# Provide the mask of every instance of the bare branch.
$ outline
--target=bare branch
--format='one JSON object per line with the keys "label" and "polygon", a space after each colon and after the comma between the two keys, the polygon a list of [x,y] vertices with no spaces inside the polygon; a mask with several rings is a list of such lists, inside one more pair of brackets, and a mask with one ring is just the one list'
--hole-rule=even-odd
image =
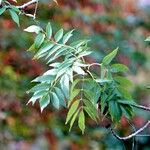
{"label": "bare branch", "polygon": [[150,111],[150,107],[147,107],[142,105],[134,104],[130,104],[131,106],[141,109],[148,111]]}
{"label": "bare branch", "polygon": [[15,6],[19,9],[24,9],[29,6],[39,2],[39,0],[32,0],[22,5],[18,6]]}
{"label": "bare branch", "polygon": [[135,136],[138,136],[139,133],[143,131],[143,130],[149,126],[150,122],[150,119],[145,125],[135,132],[131,134],[130,135],[125,137],[121,137],[118,135],[116,133],[113,129],[114,128],[110,128],[110,130],[114,137],[115,136],[117,139],[122,140],[126,140],[130,139]]}

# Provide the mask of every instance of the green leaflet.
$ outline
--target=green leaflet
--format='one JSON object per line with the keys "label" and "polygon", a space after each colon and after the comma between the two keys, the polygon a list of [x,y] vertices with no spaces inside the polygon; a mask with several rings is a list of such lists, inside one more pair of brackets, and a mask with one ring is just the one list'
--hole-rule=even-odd
{"label": "green leaflet", "polygon": [[125,77],[121,76],[118,76],[114,77],[114,79],[118,84],[119,82],[120,86],[128,87],[132,86],[132,82],[128,79]]}
{"label": "green leaflet", "polygon": [[52,95],[51,101],[53,106],[57,109],[59,109],[60,105],[60,102],[58,96],[57,97],[56,93],[52,92],[52,93],[51,97]]}
{"label": "green leaflet", "polygon": [[119,122],[120,118],[121,120],[122,113],[120,107],[116,101],[109,101],[109,109],[108,109],[110,114],[113,121],[118,122]]}
{"label": "green leaflet", "polygon": [[73,125],[76,119],[79,112],[79,109],[78,109],[73,116],[70,122],[70,126],[69,131],[70,132]]}
{"label": "green leaflet", "polygon": [[69,110],[67,116],[65,125],[66,124],[67,124],[73,115],[77,110],[79,105],[80,100],[76,100],[71,106]]}
{"label": "green leaflet", "polygon": [[67,43],[70,38],[71,38],[73,34],[71,33],[75,30],[72,30],[70,31],[64,35],[63,40],[63,44]]}
{"label": "green leaflet", "polygon": [[47,42],[45,43],[44,43],[40,49],[38,51],[34,57],[36,58],[40,58],[41,55],[49,51],[54,45],[52,42]]}
{"label": "green leaflet", "polygon": [[113,64],[112,66],[111,64],[111,68],[110,71],[114,73],[123,72],[123,73],[129,71],[129,68],[126,66],[122,64]]}
{"label": "green leaflet", "polygon": [[59,42],[63,36],[63,29],[61,29],[55,34],[54,38],[56,42]]}
{"label": "green leaflet", "polygon": [[110,63],[114,58],[117,54],[118,50],[118,48],[117,48],[114,50],[113,51],[103,58],[102,63],[105,65],[111,64]]}
{"label": "green leaflet", "polygon": [[49,22],[46,27],[46,35],[48,39],[51,39],[52,35],[52,28],[50,22]]}
{"label": "green leaflet", "polygon": [[28,93],[40,91],[46,90],[45,91],[49,89],[50,88],[50,84],[44,83],[40,83],[42,84],[38,84],[31,88],[28,92]]}
{"label": "green leaflet", "polygon": [[85,116],[83,110],[79,112],[78,125],[82,132],[83,135],[85,128]]}
{"label": "green leaflet", "polygon": [[39,101],[41,110],[41,113],[43,111],[46,106],[47,108],[47,106],[50,102],[50,98],[49,94],[44,95]]}
{"label": "green leaflet", "polygon": [[38,91],[36,92],[35,92],[28,102],[29,104],[31,101],[33,106],[36,101],[38,99],[42,97],[46,94],[46,91]]}
{"label": "green leaflet", "polygon": [[0,9],[0,15],[1,15],[5,12],[6,8],[7,7],[3,7],[1,8]]}
{"label": "green leaflet", "polygon": [[9,9],[9,10],[11,17],[15,23],[17,23],[18,26],[20,26],[19,22],[19,18],[17,14],[13,9]]}
{"label": "green leaflet", "polygon": [[56,87],[55,88],[55,92],[59,100],[60,104],[61,105],[65,107],[66,107],[66,104],[65,97],[62,90],[60,88]]}
{"label": "green leaflet", "polygon": [[39,33],[35,39],[34,44],[35,44],[35,48],[38,49],[41,45],[43,42],[45,38],[45,34],[41,33]]}
{"label": "green leaflet", "polygon": [[51,83],[51,81],[53,81],[55,79],[54,76],[50,75],[44,75],[40,76],[36,78],[33,80],[32,81],[32,82],[36,82],[47,83]]}

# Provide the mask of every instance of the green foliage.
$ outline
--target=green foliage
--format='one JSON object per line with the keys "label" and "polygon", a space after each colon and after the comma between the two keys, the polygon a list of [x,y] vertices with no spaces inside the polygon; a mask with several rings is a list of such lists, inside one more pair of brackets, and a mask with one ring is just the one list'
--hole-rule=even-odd
{"label": "green foliage", "polygon": [[[73,35],[73,30],[69,31],[65,35],[63,29],[58,30],[55,34],[53,31],[50,23],[48,23],[45,31],[40,27],[33,25],[25,29],[24,31],[31,32],[35,32],[37,35],[33,44],[29,50],[34,52],[34,59],[44,58],[50,69],[40,76],[31,81],[37,84],[27,92],[34,94],[29,101],[33,104],[38,100],[40,104],[41,112],[50,104],[54,106],[54,108],[58,109],[61,107],[68,107],[69,110],[67,116],[66,120],[66,124],[70,123],[70,131],[76,119],[78,118],[78,126],[84,134],[85,126],[85,114],[86,114],[95,121],[97,122],[99,118],[100,114],[111,118],[115,123],[119,122],[122,116],[126,116],[128,118],[132,117],[133,113],[132,107],[130,106],[133,102],[132,97],[130,93],[126,88],[132,86],[131,81],[121,75],[128,71],[128,67],[122,64],[111,64],[112,60],[116,57],[118,51],[118,47],[102,59],[102,63],[97,65],[101,66],[100,67],[100,76],[91,72],[90,67],[95,64],[87,64],[83,58],[91,53],[88,46],[88,40],[79,40],[72,43],[67,42]],[[115,74],[119,73],[119,75]]]}

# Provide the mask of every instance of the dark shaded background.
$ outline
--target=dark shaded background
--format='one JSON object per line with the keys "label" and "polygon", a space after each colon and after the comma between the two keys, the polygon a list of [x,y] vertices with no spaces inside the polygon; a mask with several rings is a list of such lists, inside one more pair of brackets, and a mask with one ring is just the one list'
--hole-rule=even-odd
{"label": "dark shaded background", "polygon": [[[55,30],[62,26],[66,31],[73,28],[76,29],[73,40],[80,38],[86,38],[91,39],[89,44],[94,52],[93,51],[92,57],[86,59],[89,62],[100,62],[104,55],[108,53],[115,48],[119,47],[119,53],[116,59],[116,61],[126,64],[132,71],[127,76],[133,81],[134,85],[131,89],[133,96],[139,104],[150,106],[150,90],[145,88],[150,85],[150,43],[143,42],[150,34],[150,0],[58,0],[58,6],[54,3],[48,0],[41,0],[37,14],[37,19],[34,21],[31,19],[24,16],[20,16],[21,22],[21,26],[19,29],[12,21],[7,13],[0,17],[0,150],[81,150],[120,150],[125,149],[130,150],[132,145],[132,139],[124,143],[115,139],[107,129],[103,128],[103,124],[95,124],[94,122],[87,118],[87,127],[84,135],[82,135],[78,128],[75,126],[69,134],[68,130],[68,126],[65,125],[66,110],[61,110],[58,112],[49,106],[41,115],[38,103],[34,106],[27,106],[26,104],[30,97],[25,93],[31,86],[30,81],[38,75],[42,74],[47,67],[44,65],[43,61],[32,61],[32,54],[26,51],[33,42],[33,38],[32,34],[23,32],[23,29],[32,24],[39,24],[44,27],[49,20],[52,24],[54,30]],[[136,128],[140,128],[150,117],[150,113],[136,109],[135,115],[132,121]],[[146,136],[147,137],[136,137],[136,147],[140,150],[150,150],[150,137]],[[121,122],[117,127],[120,135],[127,135],[131,133],[131,128],[124,117]],[[150,134],[150,127],[142,133]],[[29,7],[28,12],[32,13],[34,7]],[[21,5],[24,1],[22,0],[18,0]]]}

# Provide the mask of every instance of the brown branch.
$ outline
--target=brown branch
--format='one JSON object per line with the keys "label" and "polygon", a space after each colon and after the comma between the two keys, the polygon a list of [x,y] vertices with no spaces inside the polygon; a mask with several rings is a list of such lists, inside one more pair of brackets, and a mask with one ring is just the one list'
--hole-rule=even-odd
{"label": "brown branch", "polygon": [[127,140],[132,138],[133,137],[138,136],[139,133],[143,131],[143,130],[149,126],[150,122],[150,119],[145,125],[135,132],[131,134],[130,135],[125,137],[121,137],[118,135],[116,133],[113,129],[114,128],[110,128],[110,130],[114,137],[115,136],[117,139],[122,140]]}
{"label": "brown branch", "polygon": [[15,6],[19,9],[25,9],[27,7],[36,3],[38,3],[39,0],[32,0],[22,5],[18,6]]}

